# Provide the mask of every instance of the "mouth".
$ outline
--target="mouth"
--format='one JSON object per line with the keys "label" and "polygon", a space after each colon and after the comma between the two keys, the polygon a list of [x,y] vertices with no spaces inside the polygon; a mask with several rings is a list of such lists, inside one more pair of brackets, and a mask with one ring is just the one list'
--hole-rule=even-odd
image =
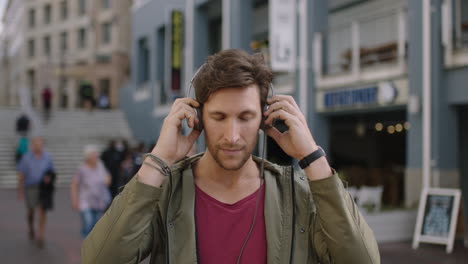
{"label": "mouth", "polygon": [[222,152],[227,155],[235,155],[240,153],[242,149],[221,149]]}

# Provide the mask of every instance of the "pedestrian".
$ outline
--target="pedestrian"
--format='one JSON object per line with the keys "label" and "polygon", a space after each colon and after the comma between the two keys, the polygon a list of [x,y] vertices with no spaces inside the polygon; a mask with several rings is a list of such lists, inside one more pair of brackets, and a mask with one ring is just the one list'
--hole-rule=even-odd
{"label": "pedestrian", "polygon": [[52,97],[53,95],[51,90],[49,86],[47,86],[43,89],[42,94],[42,99],[44,110],[44,120],[47,121],[49,120],[50,116],[51,107]]}
{"label": "pedestrian", "polygon": [[20,161],[24,154],[28,152],[29,148],[29,139],[25,136],[21,136],[18,140],[17,147],[15,153],[15,161],[17,165],[19,161]]}
{"label": "pedestrian", "polygon": [[109,102],[109,97],[103,92],[101,92],[98,98],[97,103],[99,108],[102,109],[108,109],[110,105]]}
{"label": "pedestrian", "polygon": [[71,194],[72,208],[75,210],[80,212],[82,225],[81,232],[82,238],[85,238],[105,211],[111,200],[110,194],[108,190],[111,180],[110,174],[99,159],[99,153],[97,148],[93,145],[89,145],[84,147],[84,160],[77,170],[73,177],[70,189],[71,189]]}
{"label": "pedestrian", "polygon": [[142,156],[145,152],[145,144],[144,142],[140,142],[135,149],[132,154],[133,164],[133,173],[131,174],[135,175],[136,173],[140,168],[142,164],[143,158]]}
{"label": "pedestrian", "polygon": [[[52,158],[50,154],[44,150],[44,140],[40,137],[33,137],[31,144],[31,150],[26,153],[21,159],[17,167],[18,173],[18,180],[17,195],[20,200],[25,199],[27,211],[27,218],[29,239],[32,240],[36,239],[39,248],[43,248],[46,222],[46,211],[40,202],[40,185],[48,171],[54,171],[54,168]],[[39,226],[37,236],[34,227],[35,210],[39,215]]]}
{"label": "pedestrian", "polygon": [[27,136],[30,128],[30,120],[26,114],[24,113],[23,113],[17,118],[16,123],[16,132],[17,132],[19,136]]}
{"label": "pedestrian", "polygon": [[128,152],[124,153],[122,161],[120,166],[119,177],[119,182],[120,180],[118,187],[119,188],[127,184],[131,179],[134,175],[134,164],[133,155],[130,151],[126,151]]}
{"label": "pedestrian", "polygon": [[[110,173],[111,177],[111,185],[110,183],[109,188],[112,198],[114,198],[118,193],[118,185],[120,181],[119,179],[120,171],[120,167],[122,160],[122,152],[117,149],[117,145],[115,140],[110,140],[107,147],[101,155],[101,159],[103,162],[106,168]],[[123,150],[123,146],[121,149]]]}
{"label": "pedestrian", "polygon": [[[193,78],[196,99],[182,98],[175,101],[161,128],[157,144],[145,157],[142,167],[115,200],[82,245],[82,263],[138,263],[151,254],[150,263],[367,263],[380,263],[379,251],[372,231],[345,189],[336,172],[330,168],[324,152],[316,143],[309,129],[305,118],[292,97],[283,95],[266,96],[271,87],[272,75],[261,54],[252,55],[240,50],[224,50],[210,57]],[[275,140],[285,153],[299,161],[301,171],[287,166],[280,166],[251,155],[256,146],[259,128]],[[189,158],[185,157],[203,129],[206,145],[205,152]],[[271,125],[275,119],[283,120],[289,129],[283,134]],[[187,136],[180,133],[184,119],[193,129]]]}

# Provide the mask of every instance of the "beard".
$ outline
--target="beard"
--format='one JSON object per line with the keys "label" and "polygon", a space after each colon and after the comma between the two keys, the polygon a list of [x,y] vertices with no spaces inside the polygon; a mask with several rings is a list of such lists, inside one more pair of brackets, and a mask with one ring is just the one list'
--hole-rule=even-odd
{"label": "beard", "polygon": [[[222,144],[217,144],[209,140],[207,136],[205,136],[206,145],[208,150],[215,161],[220,167],[224,169],[229,171],[233,171],[238,170],[244,166],[244,165],[249,159],[256,144],[256,140],[249,144],[230,144],[226,143]],[[223,154],[223,149],[231,149],[239,150],[240,153],[235,153],[237,154],[232,156]]]}

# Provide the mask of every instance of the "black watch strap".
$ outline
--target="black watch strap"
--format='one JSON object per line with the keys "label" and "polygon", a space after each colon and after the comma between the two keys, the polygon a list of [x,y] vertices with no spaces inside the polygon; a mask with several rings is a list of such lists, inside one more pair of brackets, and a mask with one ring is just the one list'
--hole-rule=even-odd
{"label": "black watch strap", "polygon": [[299,167],[300,165],[301,169],[305,169],[308,166],[313,162],[321,157],[326,156],[326,155],[323,149],[319,146],[318,149],[313,152],[299,161]]}

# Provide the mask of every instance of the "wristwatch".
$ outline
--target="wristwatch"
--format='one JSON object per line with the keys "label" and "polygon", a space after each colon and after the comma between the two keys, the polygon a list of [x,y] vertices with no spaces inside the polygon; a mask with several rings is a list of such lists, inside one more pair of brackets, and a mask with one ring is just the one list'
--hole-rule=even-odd
{"label": "wristwatch", "polygon": [[323,149],[319,146],[318,145],[318,149],[313,152],[305,157],[299,161],[299,167],[300,165],[301,169],[305,169],[307,167],[313,162],[321,157],[326,156],[326,155]]}

